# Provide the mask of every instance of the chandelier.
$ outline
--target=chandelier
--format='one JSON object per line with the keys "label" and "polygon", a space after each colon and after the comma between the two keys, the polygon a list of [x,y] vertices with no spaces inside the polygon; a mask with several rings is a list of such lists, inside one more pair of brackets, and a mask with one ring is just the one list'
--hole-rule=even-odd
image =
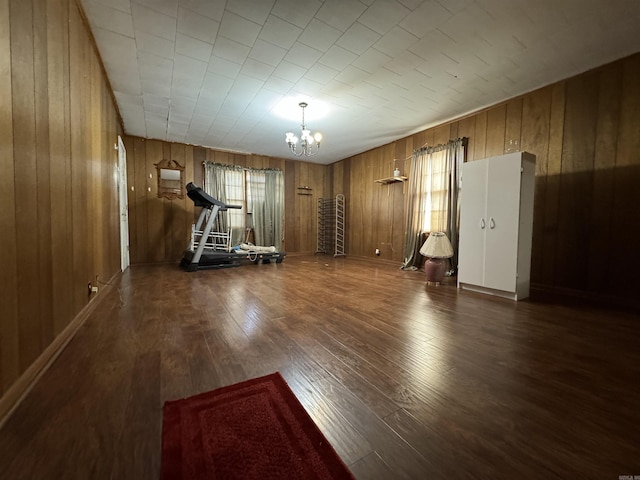
{"label": "chandelier", "polygon": [[300,150],[297,149],[298,137],[292,132],[287,132],[286,135],[285,140],[293,154],[297,156],[312,156],[317,154],[319,150],[322,137],[321,133],[316,133],[312,136],[310,130],[306,128],[304,117],[304,110],[308,105],[305,101],[298,104],[302,109],[302,118],[300,142]]}

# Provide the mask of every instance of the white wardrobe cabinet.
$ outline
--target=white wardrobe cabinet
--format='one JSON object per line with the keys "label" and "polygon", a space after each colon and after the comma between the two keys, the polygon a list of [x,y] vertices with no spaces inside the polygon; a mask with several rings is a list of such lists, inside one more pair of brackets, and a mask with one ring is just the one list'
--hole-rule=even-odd
{"label": "white wardrobe cabinet", "polygon": [[529,297],[535,175],[535,155],[525,152],[517,152],[462,164],[462,172],[458,264],[458,287],[518,300]]}

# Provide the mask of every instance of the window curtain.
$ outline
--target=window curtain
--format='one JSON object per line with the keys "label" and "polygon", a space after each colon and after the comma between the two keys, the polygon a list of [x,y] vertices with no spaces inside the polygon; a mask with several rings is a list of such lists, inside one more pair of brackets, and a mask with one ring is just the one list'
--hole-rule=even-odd
{"label": "window curtain", "polygon": [[274,169],[256,170],[247,170],[247,184],[248,188],[247,203],[247,210],[251,215],[252,226],[256,245],[267,246],[275,246],[279,251],[282,245],[283,233],[284,191],[284,180],[282,171]]}
{"label": "window curtain", "polygon": [[204,162],[204,190],[213,197],[227,204],[242,205],[242,209],[233,209],[218,213],[214,229],[218,231],[225,232],[231,229],[231,237],[232,245],[237,245],[244,241],[245,228],[253,228],[255,244],[266,246],[275,246],[279,251],[282,247],[283,233],[284,203],[284,177],[282,171],[275,169],[248,169],[243,167]]}
{"label": "window curtain", "polygon": [[403,269],[418,269],[421,258],[419,250],[424,240],[424,233],[439,231],[446,233],[454,249],[454,255],[451,259],[451,274],[457,270],[457,253],[459,212],[458,197],[461,166],[464,160],[466,138],[462,138],[434,147],[424,147],[413,152],[409,174],[405,210],[405,240]]}
{"label": "window curtain", "polygon": [[[218,200],[231,205],[244,205],[245,192],[244,191],[244,171],[242,167],[218,164],[210,162],[204,162],[204,191]],[[214,227],[214,231],[221,232],[226,232],[231,230],[231,241],[232,245],[236,245],[240,243],[243,237],[244,229],[244,209],[231,209],[226,211],[219,211],[215,220]]]}

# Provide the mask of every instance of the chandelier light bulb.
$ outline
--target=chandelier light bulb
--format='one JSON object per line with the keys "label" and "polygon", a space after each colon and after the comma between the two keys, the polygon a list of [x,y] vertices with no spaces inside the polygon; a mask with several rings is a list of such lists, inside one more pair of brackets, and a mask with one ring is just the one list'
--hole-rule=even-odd
{"label": "chandelier light bulb", "polygon": [[293,154],[297,156],[312,156],[317,154],[319,150],[322,136],[319,132],[312,135],[310,130],[306,128],[304,117],[304,110],[309,104],[302,102],[298,104],[302,109],[302,117],[300,142],[300,150],[297,149],[297,144],[298,138],[291,132],[286,133],[285,140]]}
{"label": "chandelier light bulb", "polygon": [[287,132],[285,137],[285,141],[289,144],[296,144],[298,140],[297,136],[292,132]]}

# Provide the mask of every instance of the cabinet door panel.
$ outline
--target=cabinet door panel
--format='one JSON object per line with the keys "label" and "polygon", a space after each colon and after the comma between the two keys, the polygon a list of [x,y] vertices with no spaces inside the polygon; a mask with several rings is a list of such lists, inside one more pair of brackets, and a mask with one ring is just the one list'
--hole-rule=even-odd
{"label": "cabinet door panel", "polygon": [[493,158],[488,164],[487,181],[487,205],[486,209],[487,223],[485,250],[485,269],[484,286],[495,289],[509,291],[515,291],[517,270],[521,172],[521,157],[520,153]]}
{"label": "cabinet door panel", "polygon": [[[459,269],[458,276],[459,282],[480,285],[484,283],[484,265],[485,233],[487,229],[485,214],[486,203],[485,205],[487,174],[486,161],[477,161],[463,164],[462,177],[461,202],[459,244]],[[481,228],[484,221],[485,228]]]}

